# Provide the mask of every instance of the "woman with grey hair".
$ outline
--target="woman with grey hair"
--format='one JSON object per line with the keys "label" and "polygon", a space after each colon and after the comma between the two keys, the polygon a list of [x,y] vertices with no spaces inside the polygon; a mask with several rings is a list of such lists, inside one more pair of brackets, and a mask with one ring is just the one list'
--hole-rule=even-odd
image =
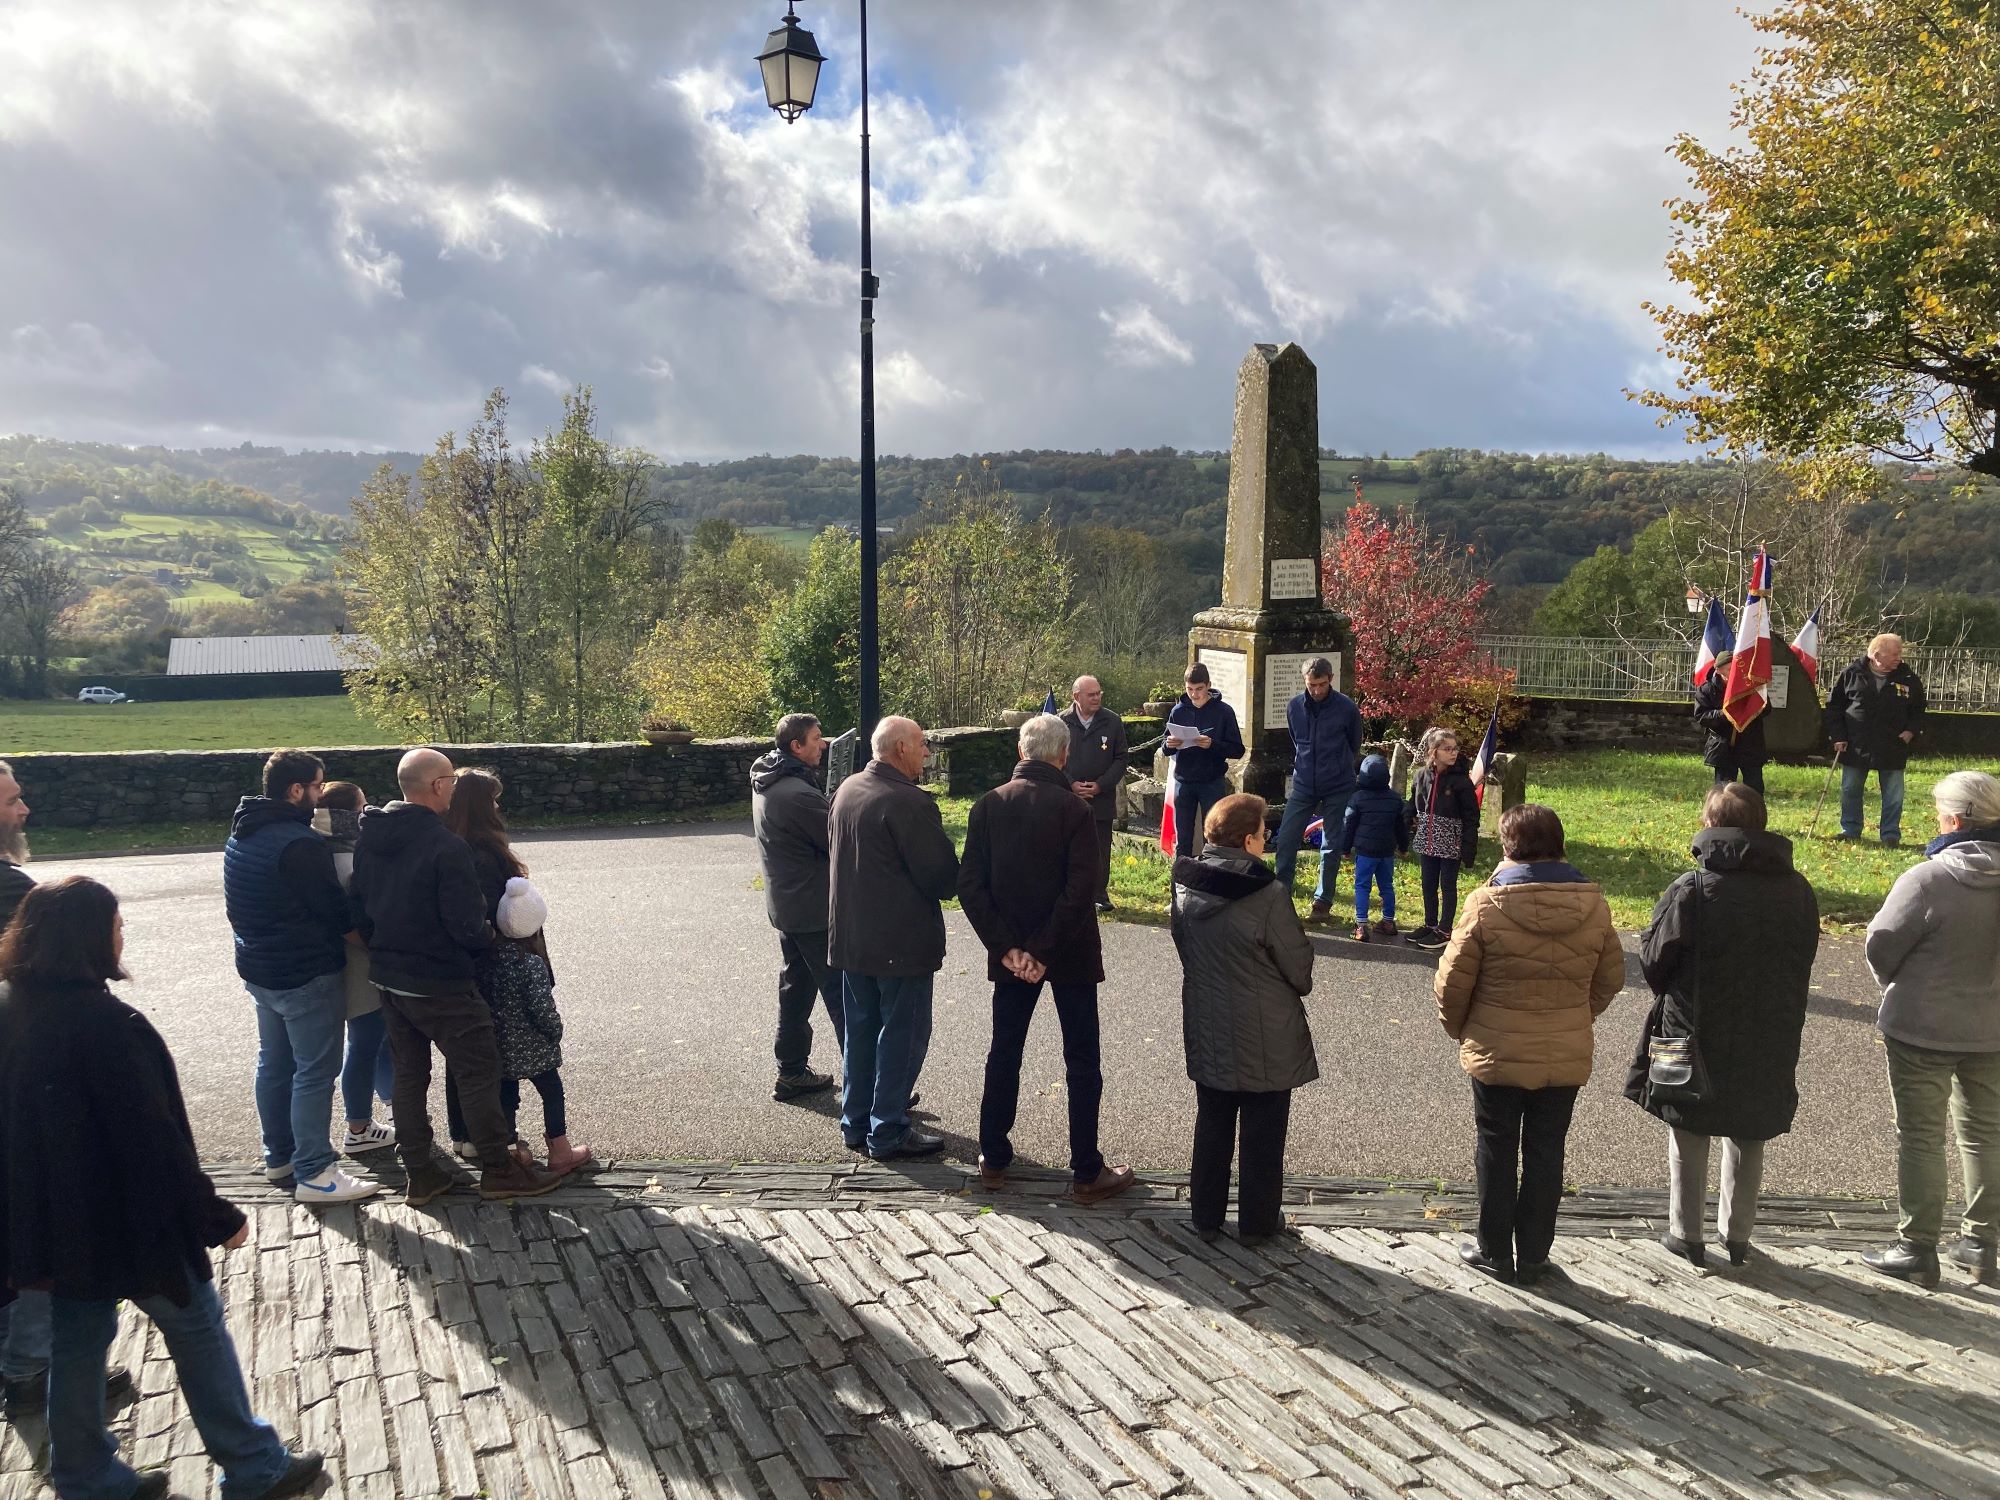
{"label": "woman with grey hair", "polygon": [[1900,876],[1868,930],[1865,956],[1884,994],[1878,1021],[1886,1050],[1898,1138],[1899,1238],[1893,1246],[1864,1255],[1865,1264],[1885,1274],[1933,1288],[1940,1280],[1938,1245],[1946,1201],[1944,1126],[1947,1108],[1958,1140],[1966,1200],[1960,1238],[1949,1257],[1985,1284],[2000,1284],[1995,1251],[2000,1242],[2000,1174],[1990,1153],[2000,1152],[2000,780],[1981,772],[1961,771],[1944,777],[1933,790],[1940,833],[1926,848],[1927,861]]}

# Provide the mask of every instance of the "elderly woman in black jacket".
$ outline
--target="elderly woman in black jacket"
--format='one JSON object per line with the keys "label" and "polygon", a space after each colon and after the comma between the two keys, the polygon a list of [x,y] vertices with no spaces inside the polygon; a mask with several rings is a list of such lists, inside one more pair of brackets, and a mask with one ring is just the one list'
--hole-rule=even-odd
{"label": "elderly woman in black jacket", "polygon": [[1260,1244],[1282,1229],[1283,1160],[1292,1090],[1320,1076],[1302,998],[1312,989],[1313,952],[1287,890],[1263,861],[1266,802],[1255,795],[1237,794],[1218,801],[1204,822],[1205,851],[1200,859],[1177,858],[1172,871],[1171,932],[1184,968],[1182,1006],[1188,1074],[1196,1086],[1197,1110],[1190,1188],[1193,1227],[1206,1240],[1219,1235],[1227,1204],[1231,1160],[1241,1119],[1238,1228],[1243,1244]]}
{"label": "elderly woman in black jacket", "polygon": [[[1819,932],[1816,898],[1810,884],[1792,868],[1790,841],[1767,831],[1763,796],[1742,783],[1718,783],[1710,789],[1692,851],[1698,867],[1674,880],[1658,903],[1640,944],[1645,975],[1657,998],[1629,1072],[1626,1095],[1669,1126],[1670,1206],[1665,1248],[1700,1268],[1705,1264],[1703,1225],[1711,1138],[1725,1137],[1717,1226],[1732,1265],[1747,1261],[1762,1177],[1764,1144],[1790,1130],[1798,1103],[1795,1077]],[[1649,1052],[1654,1037],[1692,1038],[1693,1086],[1677,1089],[1649,1078]]]}
{"label": "elderly woman in black jacket", "polygon": [[109,991],[108,982],[122,978],[123,929],[115,895],[93,879],[74,877],[30,890],[0,944],[0,979],[9,987],[0,1020],[0,1284],[51,1293],[53,1341],[48,1390],[51,1482],[62,1500],[160,1496],[169,1488],[165,1470],[140,1475],[121,1461],[104,1417],[106,1357],[117,1330],[119,1300],[130,1300],[158,1326],[176,1368],[182,1395],[210,1456],[224,1469],[223,1494],[273,1498],[301,1493],[316,1481],[322,1465],[319,1453],[290,1454],[268,1423],[254,1417],[214,1284],[208,1250],[241,1246],[248,1236],[245,1215],[220,1197],[200,1166],[171,1056],[153,1026]]}

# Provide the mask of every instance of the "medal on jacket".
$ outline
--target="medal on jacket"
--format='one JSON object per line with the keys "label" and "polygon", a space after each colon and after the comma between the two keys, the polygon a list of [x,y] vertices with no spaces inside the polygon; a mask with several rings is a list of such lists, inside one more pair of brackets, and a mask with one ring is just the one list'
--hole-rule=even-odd
{"label": "medal on jacket", "polygon": [[1108,734],[1100,737],[1100,750],[1108,753]]}

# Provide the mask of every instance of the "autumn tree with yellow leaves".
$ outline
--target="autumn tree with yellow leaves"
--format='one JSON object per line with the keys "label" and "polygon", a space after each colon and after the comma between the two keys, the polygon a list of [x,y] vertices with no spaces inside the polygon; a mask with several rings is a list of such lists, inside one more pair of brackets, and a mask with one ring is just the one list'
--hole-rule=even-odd
{"label": "autumn tree with yellow leaves", "polygon": [[1986,0],[1789,0],[1753,22],[1770,39],[1750,80],[1739,89],[1733,121],[1744,142],[1718,150],[1683,135],[1672,148],[1691,173],[1690,192],[1669,204],[1676,228],[1667,267],[1690,294],[1688,306],[1649,306],[1683,372],[1675,392],[1644,392],[1645,403],[1689,423],[1692,440],[1782,459],[1821,491],[1851,486],[1875,456],[1958,463],[2000,477],[2000,6]]}

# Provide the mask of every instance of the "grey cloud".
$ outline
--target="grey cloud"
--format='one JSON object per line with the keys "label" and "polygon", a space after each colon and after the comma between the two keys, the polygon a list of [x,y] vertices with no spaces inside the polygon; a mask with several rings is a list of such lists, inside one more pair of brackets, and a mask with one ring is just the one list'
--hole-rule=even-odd
{"label": "grey cloud", "polygon": [[[856,129],[851,6],[812,0],[807,18],[832,58],[815,112],[789,128],[763,110],[750,57],[783,6],[615,0],[579,10],[516,0],[218,7],[177,0],[14,0],[0,34],[18,75],[0,94],[0,195],[30,207],[0,228],[0,429],[137,440],[416,447],[470,420],[486,387],[509,384],[524,426],[552,420],[563,379],[592,381],[614,434],[678,456],[855,448]],[[1023,1],[980,9],[878,0],[873,12],[882,443],[892,451],[1226,443],[1232,374],[1251,339],[1299,336],[1321,365],[1326,439],[1372,450],[1446,444],[1652,452],[1670,441],[1620,395],[1655,343],[1637,303],[1660,290],[1674,132],[1719,133],[1753,38],[1725,7],[1266,3]]]}

